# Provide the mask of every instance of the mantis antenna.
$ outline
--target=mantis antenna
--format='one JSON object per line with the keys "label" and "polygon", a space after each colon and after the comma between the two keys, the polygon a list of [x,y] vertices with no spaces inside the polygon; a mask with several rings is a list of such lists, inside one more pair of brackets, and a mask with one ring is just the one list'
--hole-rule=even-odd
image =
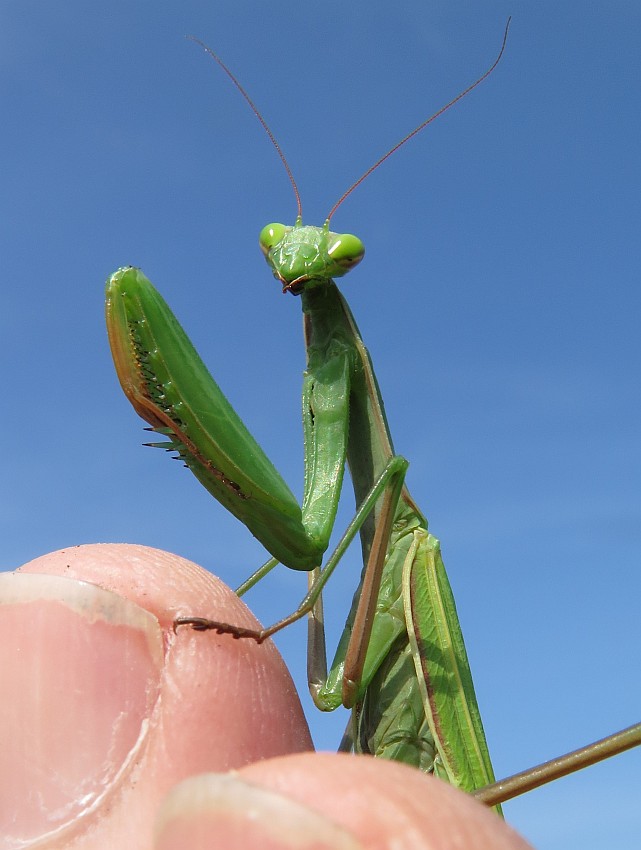
{"label": "mantis antenna", "polygon": [[264,118],[246,91],[237,78],[217,54],[203,42],[194,36],[189,35],[187,38],[197,44],[218,64],[235,86],[245,100],[256,117],[259,121],[276,151],[285,169],[293,189],[296,198],[297,206],[297,217],[302,220],[302,206],[299,191],[294,177],[288,162],[279,144]]}
{"label": "mantis antenna", "polygon": [[[467,95],[485,80],[496,68],[502,57],[506,46],[511,15],[506,24],[502,44],[498,55],[491,66],[476,80],[444,106],[437,111],[411,131],[383,155],[356,180],[340,197],[331,209],[325,222],[327,228],[330,220],[341,205],[356,189],[360,185],[392,155],[426,127]],[[297,205],[297,220],[302,222],[302,205],[299,191],[290,166],[279,144],[264,118],[242,85],[233,73],[215,52],[199,39],[193,36],[186,37],[197,44],[217,63],[232,82],[245,100],[263,128],[281,160],[294,191]]]}
{"label": "mantis antenna", "polygon": [[334,205],[328,215],[326,221],[330,221],[336,211],[342,204],[354,191],[363,182],[390,157],[410,140],[419,133],[429,124],[439,117],[467,95],[480,84],[494,71],[502,57],[506,46],[508,32],[511,20],[511,15],[507,21],[499,54],[489,69],[484,72],[480,77],[459,94],[404,137],[381,157],[357,180],[348,188]]}

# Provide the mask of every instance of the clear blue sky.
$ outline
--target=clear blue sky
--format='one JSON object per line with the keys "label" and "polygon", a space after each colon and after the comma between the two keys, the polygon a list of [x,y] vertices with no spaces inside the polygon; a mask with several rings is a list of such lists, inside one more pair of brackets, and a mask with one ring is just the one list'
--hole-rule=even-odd
{"label": "clear blue sky", "polygon": [[[496,772],[503,776],[639,720],[641,405],[639,307],[641,9],[637,3],[467,2],[325,3],[161,2],[47,3],[7,0],[0,6],[2,364],[2,539],[6,569],[58,547],[97,541],[141,542],[181,553],[235,583],[263,558],[259,545],[176,463],[140,445],[145,434],[116,383],[102,323],[103,280],[121,264],[139,265],[165,294],[228,395],[296,492],[301,493],[300,377],[304,362],[299,301],[281,295],[257,248],[257,234],[266,221],[294,219],[295,207],[285,174],[254,117],[213,63],[183,36],[191,32],[215,47],[246,85],[280,141],[301,186],[306,221],[319,224],[335,200],[388,146],[472,81],[495,57],[508,13],[514,16],[506,57],[492,78],[377,172],[338,212],[334,227],[358,233],[367,245],[367,260],[342,283],[377,369],[397,449],[411,460],[409,486],[440,540],[459,608]],[[639,847],[641,754],[635,752],[506,805],[507,818],[542,850]],[[249,601],[266,623],[294,607],[304,578],[283,570]],[[338,631],[357,578],[358,552],[354,552],[328,595],[332,635]],[[318,747],[335,748],[346,717],[321,717],[302,694]],[[304,628],[301,624],[278,641],[298,683],[304,689]]]}

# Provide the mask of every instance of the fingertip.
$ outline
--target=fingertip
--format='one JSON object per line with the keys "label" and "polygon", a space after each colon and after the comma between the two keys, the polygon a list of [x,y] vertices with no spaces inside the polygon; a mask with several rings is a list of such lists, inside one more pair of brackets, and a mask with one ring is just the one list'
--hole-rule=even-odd
{"label": "fingertip", "polygon": [[[0,794],[0,834],[6,835],[2,818],[10,824],[21,804],[27,813],[27,837],[33,839],[49,833],[51,812],[60,819],[54,826],[92,835],[85,846],[131,846],[132,832],[149,831],[158,802],[171,786],[195,772],[228,770],[262,758],[311,749],[311,741],[299,700],[284,664],[271,641],[263,645],[183,628],[175,635],[172,628],[176,614],[204,614],[251,626],[256,624],[247,608],[222,582],[186,559],[142,546],[107,544],[75,547],[38,558],[6,577],[9,582],[49,587],[56,600],[51,616],[42,592],[35,593],[13,620],[5,616],[11,606],[1,605],[0,646],[12,650],[18,677],[12,684],[3,676],[3,690],[20,696],[0,703],[0,713],[14,712],[1,725],[10,740],[0,753],[4,786],[16,788],[16,794]],[[64,777],[66,760],[70,760],[77,783],[64,782],[66,801],[54,800],[41,793],[38,779]],[[41,750],[25,761],[25,781],[16,778],[15,765],[2,762],[13,750],[16,761],[28,740],[36,740]],[[65,609],[75,616],[89,636],[55,623]],[[142,670],[130,648],[132,631],[134,647],[147,646],[150,657],[147,673]],[[125,730],[129,747],[113,747],[107,742]],[[34,816],[34,795],[41,798],[44,820]],[[135,698],[122,690],[130,670]],[[110,772],[102,767],[107,749],[114,768]],[[52,722],[59,714],[63,727]],[[22,627],[26,639],[16,639]],[[138,738],[131,729],[135,720]]]}
{"label": "fingertip", "polygon": [[190,778],[174,788],[163,802],[156,824],[154,850],[182,850],[185,846],[193,850],[209,850],[213,843],[228,850],[244,850],[248,847],[259,847],[264,850],[362,850],[364,846],[353,834],[319,812],[275,791],[251,783],[237,773],[223,774],[208,774]]}
{"label": "fingertip", "polygon": [[110,790],[117,784],[125,764],[132,763],[144,747],[149,729],[148,721],[158,697],[164,660],[162,635],[156,618],[126,598],[92,584],[54,575],[10,573],[0,575],[0,665],[4,697],[0,704],[0,833],[9,844],[19,846],[46,835],[73,831],[105,802]]}
{"label": "fingertip", "polygon": [[293,755],[247,766],[238,772],[246,781],[261,785],[318,810],[344,827],[367,847],[410,847],[428,850],[526,850],[531,847],[495,813],[466,794],[434,777],[402,764],[366,756],[321,753]]}

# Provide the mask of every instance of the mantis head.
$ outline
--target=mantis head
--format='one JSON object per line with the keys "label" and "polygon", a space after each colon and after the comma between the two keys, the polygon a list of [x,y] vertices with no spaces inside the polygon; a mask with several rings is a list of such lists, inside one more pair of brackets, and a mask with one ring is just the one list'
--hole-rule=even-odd
{"label": "mantis head", "polygon": [[333,278],[343,275],[360,262],[365,252],[364,245],[359,238],[351,234],[339,234],[329,231],[329,220],[322,227],[304,226],[299,218],[293,227],[278,223],[267,224],[262,230],[259,237],[260,247],[274,275],[283,284],[283,291],[298,295],[305,289],[326,284]]}
{"label": "mantis head", "polygon": [[277,141],[265,120],[239,81],[218,55],[197,38],[188,37],[203,48],[220,67],[243,97],[267,134],[283,165],[293,188],[298,210],[296,222],[293,227],[277,223],[267,224],[261,232],[259,239],[260,246],[275,276],[283,285],[283,291],[298,295],[308,288],[324,285],[333,278],[343,275],[364,257],[364,247],[360,239],[351,234],[337,234],[329,231],[329,223],[335,212],[360,185],[391,156],[438,117],[448,110],[473,90],[491,74],[498,64],[504,52],[511,18],[508,18],[500,51],[494,62],[479,78],[405,136],[381,157],[357,180],[344,192],[329,212],[323,227],[303,226],[300,194],[290,167]]}

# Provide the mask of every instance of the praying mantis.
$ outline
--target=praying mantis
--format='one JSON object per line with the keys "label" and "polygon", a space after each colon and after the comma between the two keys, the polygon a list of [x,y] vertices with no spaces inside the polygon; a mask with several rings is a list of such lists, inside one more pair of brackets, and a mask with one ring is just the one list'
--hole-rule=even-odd
{"label": "praying mantis", "polygon": [[[303,226],[301,202],[294,178],[272,134],[244,90],[216,55],[206,49],[227,73],[253,109],[279,153],[294,187],[298,208],[296,225],[268,224],[260,234],[259,244],[284,293],[301,296],[308,362],[303,385],[305,483],[302,507],[223,395],[164,300],[138,269],[118,269],[107,284],[107,325],[114,362],[122,388],[139,415],[166,440],[150,444],[176,452],[204,486],[255,535],[273,557],[239,588],[242,593],[279,563],[310,573],[310,590],[297,610],[268,628],[255,631],[194,615],[178,618],[174,624],[261,641],[308,613],[310,690],[318,707],[329,711],[341,704],[354,710],[343,748],[407,762],[437,775],[469,793],[493,784],[494,778],[452,592],[442,562],[439,543],[404,485],[408,461],[395,453],[374,369],[349,307],[333,281],[363,260],[364,247],[356,236],[329,231],[329,222],[340,205],[374,169],[428,124],[486,79],[502,58],[509,20],[499,54],[492,66],[469,87],[398,143],[340,197],[322,227]],[[346,627],[327,676],[320,606],[322,590],[357,532],[360,536],[365,570]],[[349,465],[357,506],[355,517],[322,567],[337,511],[346,461]],[[481,798],[495,806],[505,797],[499,793]]]}

